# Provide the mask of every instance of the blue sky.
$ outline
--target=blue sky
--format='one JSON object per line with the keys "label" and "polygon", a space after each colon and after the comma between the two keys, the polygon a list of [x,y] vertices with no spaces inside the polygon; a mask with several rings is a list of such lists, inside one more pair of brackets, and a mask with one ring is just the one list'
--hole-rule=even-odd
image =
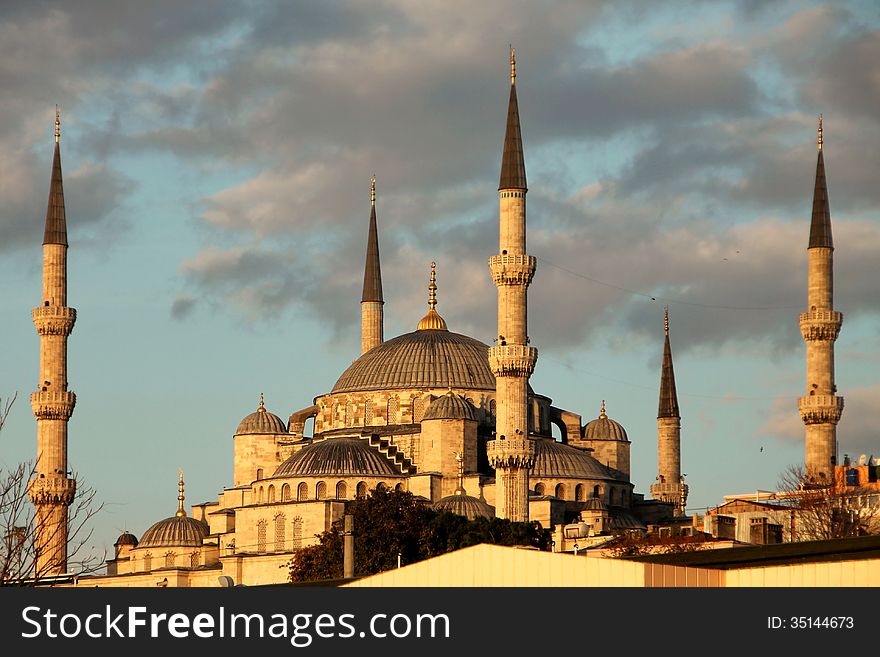
{"label": "blue sky", "polygon": [[803,430],[795,406],[804,386],[804,349],[796,320],[805,303],[806,251],[815,162],[816,115],[825,115],[825,153],[835,240],[835,304],[846,316],[837,347],[837,385],[847,404],[839,429],[840,454],[877,453],[880,385],[878,169],[880,162],[880,17],[874,3],[749,2],[741,3],[539,2],[213,3],[160,2],[115,4],[7,3],[0,11],[0,288],[2,299],[0,397],[20,395],[0,440],[0,463],[7,466],[35,456],[35,423],[26,398],[37,382],[38,341],[29,316],[39,297],[41,240],[50,167],[55,102],[62,106],[62,151],[70,242],[69,298],[79,315],[70,343],[69,381],[79,400],[70,425],[70,464],[107,505],[96,521],[95,542],[109,546],[123,527],[138,534],[176,509],[176,468],[186,471],[188,502],[206,501],[232,481],[232,432],[264,391],[268,408],[284,418],[327,390],[359,352],[359,300],[372,174],[376,173],[387,337],[413,330],[424,309],[429,262],[438,263],[439,309],[453,330],[490,342],[495,330],[495,294],[485,262],[497,249],[497,179],[506,110],[508,43],[517,46],[519,99],[529,184],[529,251],[540,259],[530,294],[530,334],[540,353],[532,387],[590,420],[602,402],[630,434],[635,488],[646,493],[656,473],[656,419],[664,304],[670,305],[672,343],[682,416],[682,458],[694,511],[720,503],[723,494],[773,488],[784,468],[803,460]]}

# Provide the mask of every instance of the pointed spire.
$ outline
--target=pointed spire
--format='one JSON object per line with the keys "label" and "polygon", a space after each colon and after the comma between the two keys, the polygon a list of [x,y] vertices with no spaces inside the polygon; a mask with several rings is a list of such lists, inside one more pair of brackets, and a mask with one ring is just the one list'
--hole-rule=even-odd
{"label": "pointed spire", "polygon": [[182,469],[179,469],[178,496],[178,509],[176,513],[176,517],[186,517],[186,513],[184,509],[184,502],[185,498],[184,493],[184,481]]}
{"label": "pointed spire", "polygon": [[439,314],[436,310],[436,292],[437,288],[436,281],[436,263],[432,261],[431,266],[430,282],[428,288],[429,292],[428,307],[428,313],[418,322],[417,330],[448,330],[446,322]]}
{"label": "pointed spire", "polygon": [[377,225],[375,203],[375,176],[371,176],[371,210],[370,214],[363,289],[362,302],[377,302],[384,303],[382,287]]}
{"label": "pointed spire", "polygon": [[831,221],[827,190],[823,151],[823,122],[822,115],[819,115],[817,145],[818,153],[812,212],[810,235],[808,248],[822,247],[833,248]]}
{"label": "pointed spire", "polygon": [[55,133],[55,144],[48,203],[43,244],[57,244],[68,245],[66,227],[66,219],[60,153],[60,113],[56,104]]}
{"label": "pointed spire", "polygon": [[511,47],[510,53],[511,75],[511,84],[510,95],[499,186],[499,190],[512,189],[527,191],[525,167],[515,82],[516,75],[515,66],[515,50]]}
{"label": "pointed spire", "polygon": [[660,392],[658,418],[676,418],[680,417],[676,391],[672,358],[668,329],[669,325],[668,320],[668,305],[665,309],[664,320],[664,330],[665,334],[663,359],[662,363]]}

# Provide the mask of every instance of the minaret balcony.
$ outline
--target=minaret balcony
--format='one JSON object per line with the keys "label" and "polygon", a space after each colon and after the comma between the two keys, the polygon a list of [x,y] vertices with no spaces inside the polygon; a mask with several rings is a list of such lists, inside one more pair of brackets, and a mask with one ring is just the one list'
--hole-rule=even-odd
{"label": "minaret balcony", "polygon": [[841,416],[844,405],[844,401],[843,397],[832,395],[812,395],[799,398],[798,403],[799,411],[803,422],[808,425],[815,424],[837,424]]}
{"label": "minaret balcony", "polygon": [[801,313],[799,317],[800,326],[804,340],[809,341],[834,341],[838,336],[843,320],[843,313],[838,311],[820,310]]}
{"label": "minaret balcony", "polygon": [[492,278],[496,286],[509,285],[529,285],[535,273],[537,260],[534,256],[522,254],[518,255],[503,254],[489,257],[489,266]]}
{"label": "minaret balcony", "polygon": [[37,420],[68,420],[72,414],[75,406],[76,398],[75,394],[70,391],[38,391],[31,394],[30,399],[33,412]]}
{"label": "minaret balcony", "polygon": [[539,351],[533,347],[525,345],[503,345],[489,348],[488,355],[489,367],[496,376],[511,376],[528,377],[533,373]]}
{"label": "minaret balcony", "polygon": [[39,335],[69,335],[71,332],[76,319],[76,309],[64,306],[38,306],[33,309],[32,314],[33,322]]}
{"label": "minaret balcony", "polygon": [[490,465],[495,469],[502,468],[530,468],[534,466],[535,449],[531,440],[524,436],[516,436],[512,437],[498,438],[487,442],[487,453]]}
{"label": "minaret balcony", "polygon": [[30,480],[28,484],[28,492],[30,499],[34,505],[56,504],[69,505],[75,496],[76,486],[76,481],[65,476],[53,475],[47,476],[41,475]]}

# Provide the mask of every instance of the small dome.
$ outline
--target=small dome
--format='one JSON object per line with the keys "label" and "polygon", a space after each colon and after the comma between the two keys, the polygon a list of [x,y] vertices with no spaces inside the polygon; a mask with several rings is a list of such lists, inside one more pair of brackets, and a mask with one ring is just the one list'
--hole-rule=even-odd
{"label": "small dome", "polygon": [[559,477],[604,480],[611,480],[616,479],[613,471],[585,452],[551,439],[541,438],[534,440],[535,452],[535,465],[529,474],[531,479],[546,478],[555,478]]}
{"label": "small dome", "polygon": [[452,494],[441,499],[433,505],[434,510],[441,512],[445,511],[466,517],[471,521],[477,517],[494,518],[495,514],[494,508],[481,499],[465,494]]}
{"label": "small dome", "polygon": [[115,547],[127,546],[136,547],[138,544],[138,540],[136,536],[128,532],[124,532],[124,533],[120,535],[114,544]]}
{"label": "small dome", "polygon": [[394,468],[385,456],[369,446],[366,441],[358,438],[341,437],[327,439],[312,443],[292,455],[277,468],[274,476],[279,477],[302,476],[343,476],[347,475],[370,476],[400,476],[401,473]]}
{"label": "small dome", "polygon": [[460,419],[477,421],[473,407],[469,402],[450,390],[447,394],[431,402],[425,411],[422,420],[455,419]]}
{"label": "small dome", "polygon": [[600,414],[598,418],[589,422],[583,429],[583,439],[588,440],[606,440],[629,441],[625,430],[621,424],[607,417],[605,410],[605,403],[603,399]]}
{"label": "small dome", "polygon": [[261,392],[259,405],[258,409],[244,418],[240,423],[235,433],[236,435],[255,434],[284,434],[289,433],[286,424],[277,416],[267,411],[264,404],[263,396]]}
{"label": "small dome", "polygon": [[144,533],[138,547],[197,547],[203,545],[203,540],[209,533],[208,525],[204,522],[185,516],[172,516],[154,524]]}
{"label": "small dome", "polygon": [[417,331],[432,330],[437,330],[445,331],[449,330],[445,321],[434,308],[430,308],[424,317],[419,322],[417,326]]}
{"label": "small dome", "polygon": [[587,502],[584,508],[585,511],[601,511],[606,512],[608,511],[608,507],[601,498],[597,497],[591,497]]}

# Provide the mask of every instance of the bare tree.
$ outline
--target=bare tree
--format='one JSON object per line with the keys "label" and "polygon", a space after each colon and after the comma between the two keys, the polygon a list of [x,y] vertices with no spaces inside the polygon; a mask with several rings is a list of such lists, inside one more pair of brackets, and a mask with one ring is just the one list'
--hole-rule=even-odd
{"label": "bare tree", "polygon": [[[37,566],[40,548],[36,539],[35,510],[29,499],[28,483],[35,473],[33,463],[22,463],[14,467],[0,470],[0,586],[29,586],[48,581],[49,572],[38,572]],[[78,575],[95,572],[104,565],[106,554],[89,551],[88,544],[92,534],[91,520],[104,506],[96,503],[96,491],[88,486],[78,485],[72,502],[68,509],[68,549],[67,572]],[[0,432],[4,426],[16,397],[0,399]]]}
{"label": "bare tree", "polygon": [[782,474],[778,485],[780,502],[789,505],[792,510],[794,540],[822,540],[851,537],[877,533],[880,522],[880,491],[869,489],[863,486],[847,486],[845,481],[835,481],[829,484],[808,483],[804,466],[798,465],[787,468]]}

